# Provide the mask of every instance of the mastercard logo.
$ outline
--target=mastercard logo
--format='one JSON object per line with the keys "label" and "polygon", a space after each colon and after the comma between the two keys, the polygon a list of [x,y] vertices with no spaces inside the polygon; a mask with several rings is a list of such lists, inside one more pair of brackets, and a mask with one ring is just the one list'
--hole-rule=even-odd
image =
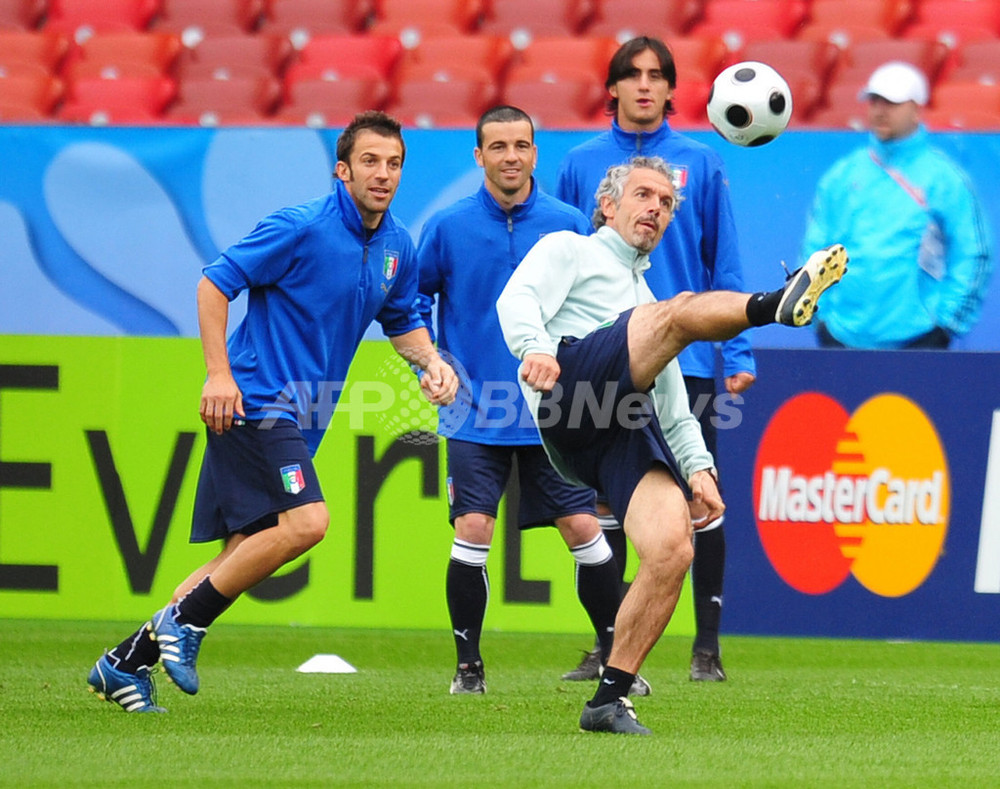
{"label": "mastercard logo", "polygon": [[753,494],[757,528],[765,554],[780,577],[793,588],[807,594],[825,594],[839,587],[850,574],[871,593],[887,597],[901,597],[919,587],[932,571],[940,555],[946,537],[951,501],[950,481],[945,453],[933,423],[914,402],[898,394],[880,394],[862,403],[852,415],[835,400],[821,393],[805,393],[788,400],[773,416],[763,434],[755,464]]}

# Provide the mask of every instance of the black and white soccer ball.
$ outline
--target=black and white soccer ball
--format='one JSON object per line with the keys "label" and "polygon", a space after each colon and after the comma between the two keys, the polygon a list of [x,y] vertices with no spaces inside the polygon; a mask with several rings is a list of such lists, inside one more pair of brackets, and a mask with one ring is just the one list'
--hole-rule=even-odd
{"label": "black and white soccer ball", "polygon": [[727,67],[714,79],[707,106],[708,118],[716,131],[728,141],[739,146],[750,147],[764,145],[779,136],[788,125],[792,112],[792,96],[788,84],[775,69],[763,63],[752,61],[745,61]]}

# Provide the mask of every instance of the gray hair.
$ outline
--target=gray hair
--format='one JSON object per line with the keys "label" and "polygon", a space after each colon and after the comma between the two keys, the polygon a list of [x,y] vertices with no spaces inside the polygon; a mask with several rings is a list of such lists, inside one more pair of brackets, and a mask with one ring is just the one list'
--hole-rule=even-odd
{"label": "gray hair", "polygon": [[[620,206],[624,193],[624,185],[630,174],[637,169],[647,169],[652,170],[664,176],[673,184],[673,176],[669,166],[663,158],[656,156],[635,156],[626,163],[609,167],[598,187],[594,197],[596,205],[592,218],[593,226],[598,229],[606,224],[606,219],[601,208],[601,201],[604,196],[609,197],[616,206]],[[680,201],[680,196],[675,193],[675,210]]]}

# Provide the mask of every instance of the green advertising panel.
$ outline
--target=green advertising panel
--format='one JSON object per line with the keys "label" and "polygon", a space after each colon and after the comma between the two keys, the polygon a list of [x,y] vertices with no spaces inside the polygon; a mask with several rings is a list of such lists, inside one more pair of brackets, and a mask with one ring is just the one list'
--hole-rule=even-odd
{"label": "green advertising panel", "polygon": [[[218,546],[188,544],[189,521],[205,439],[197,409],[204,370],[199,341],[190,339],[0,336],[0,617],[131,620],[151,615],[191,571],[214,555]],[[433,434],[435,411],[421,398],[415,377],[386,342],[363,342],[315,462],[332,518],[326,539],[303,558],[249,592],[226,615],[227,622],[433,629],[449,627],[443,582],[453,534],[447,520],[445,447]],[[575,595],[573,563],[555,528],[509,529],[502,509],[489,560],[491,592],[486,629],[589,633],[590,625]],[[669,632],[690,634],[694,628],[687,587]]]}

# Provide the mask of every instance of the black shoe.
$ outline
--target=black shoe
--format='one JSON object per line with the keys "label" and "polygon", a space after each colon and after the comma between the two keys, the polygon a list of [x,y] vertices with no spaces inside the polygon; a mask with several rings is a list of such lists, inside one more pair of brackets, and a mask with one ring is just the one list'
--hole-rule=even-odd
{"label": "black shoe", "polygon": [[589,703],[585,705],[579,724],[581,731],[604,732],[647,735],[651,734],[651,730],[640,724],[637,720],[633,705],[626,697],[620,697],[616,701],[592,708]]}
{"label": "black shoe", "polygon": [[847,269],[848,256],[844,247],[838,243],[826,248],[814,252],[803,266],[788,277],[775,317],[776,322],[791,326],[803,326],[809,324],[816,309],[819,297],[825,290],[839,281]]}
{"label": "black shoe", "polygon": [[720,655],[704,650],[696,650],[692,656],[690,671],[690,680],[695,681],[710,681],[719,682],[727,680],[727,676],[723,668]]}
{"label": "black shoe", "polygon": [[586,653],[577,668],[562,675],[562,681],[593,681],[600,678],[601,662],[600,649],[596,648]]}
{"label": "black shoe", "polygon": [[483,661],[476,661],[472,663],[459,663],[457,671],[451,683],[450,694],[486,694],[486,688]]}

